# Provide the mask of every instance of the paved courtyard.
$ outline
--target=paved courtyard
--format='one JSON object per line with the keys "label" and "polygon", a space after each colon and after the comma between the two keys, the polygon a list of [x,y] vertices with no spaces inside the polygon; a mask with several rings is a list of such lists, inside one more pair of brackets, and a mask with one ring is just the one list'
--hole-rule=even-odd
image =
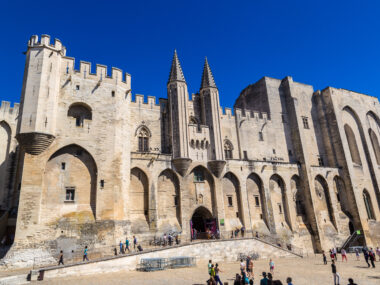
{"label": "paved courtyard", "polygon": [[[77,285],[110,284],[114,285],[121,284],[182,284],[180,285],[206,284],[208,278],[206,262],[198,262],[197,266],[193,268],[174,269],[154,272],[147,272],[127,271],[114,273],[64,278],[43,281],[35,283],[56,285],[61,284],[79,284]],[[326,265],[323,265],[321,255],[302,258],[289,258],[275,259],[275,279],[280,279],[285,284],[286,277],[292,277],[294,285],[304,284],[311,285],[317,285],[334,284],[332,276],[330,262]],[[380,262],[376,262],[377,268],[368,268],[363,259],[356,261],[354,256],[349,256],[349,261],[344,263],[338,260],[337,269],[341,276],[341,285],[348,285],[348,278],[351,276],[358,285],[376,285],[380,284]],[[219,265],[222,271],[220,275],[222,282],[227,282],[232,285],[235,274],[239,272],[239,262],[221,262]],[[269,260],[259,260],[254,263],[255,266],[254,271],[256,279],[254,284],[259,284],[257,281],[260,276],[262,271],[268,271],[268,264]]]}

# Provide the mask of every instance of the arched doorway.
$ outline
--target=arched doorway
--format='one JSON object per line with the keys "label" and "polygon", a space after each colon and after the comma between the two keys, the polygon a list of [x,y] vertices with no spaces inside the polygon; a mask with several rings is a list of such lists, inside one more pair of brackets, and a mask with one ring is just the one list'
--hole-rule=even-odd
{"label": "arched doorway", "polygon": [[194,212],[191,219],[190,223],[191,235],[192,239],[208,239],[211,235],[216,234],[217,230],[217,219],[213,218],[213,217],[210,211],[206,208],[202,206],[199,206]]}

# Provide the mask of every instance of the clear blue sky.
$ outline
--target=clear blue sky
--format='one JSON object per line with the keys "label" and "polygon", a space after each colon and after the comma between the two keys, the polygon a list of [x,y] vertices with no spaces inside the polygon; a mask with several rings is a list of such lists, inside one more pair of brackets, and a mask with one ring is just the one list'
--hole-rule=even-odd
{"label": "clear blue sky", "polygon": [[231,107],[242,89],[264,76],[280,78],[290,75],[296,81],[313,85],[316,90],[329,86],[348,89],[376,96],[380,95],[380,1],[351,0],[281,1],[262,0],[240,1],[163,1],[67,1],[15,1],[3,0],[1,4],[0,21],[1,30],[0,43],[1,53],[0,100],[19,102],[21,92],[25,56],[21,53],[26,50],[27,41],[31,35],[49,34],[53,38],[59,38],[67,48],[67,55],[76,58],[76,64],[83,60],[117,67],[132,75],[132,92],[166,98],[166,87],[173,51],[177,49],[190,94],[199,90],[204,58],[208,57],[220,94],[221,105]]}

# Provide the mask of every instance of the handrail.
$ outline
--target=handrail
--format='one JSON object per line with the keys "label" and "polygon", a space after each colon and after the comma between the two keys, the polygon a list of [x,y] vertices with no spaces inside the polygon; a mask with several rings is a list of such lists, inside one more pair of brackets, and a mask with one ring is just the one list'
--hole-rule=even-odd
{"label": "handrail", "polygon": [[[90,261],[88,262],[95,262],[107,259],[119,258],[139,254],[158,251],[168,248],[172,248],[186,246],[199,243],[215,242],[232,241],[237,240],[254,239],[278,248],[279,249],[289,252],[299,257],[303,257],[303,251],[302,249],[289,244],[285,244],[273,242],[280,240],[266,235],[260,234],[260,237],[249,237],[229,238],[225,238],[210,240],[201,239],[183,243],[176,245],[174,242],[172,246],[148,246],[141,252],[135,250],[131,250],[131,252],[120,254],[119,245],[95,248],[89,248],[88,254]],[[56,268],[58,263],[60,253],[59,251],[48,255],[34,258],[34,262],[33,269],[41,269],[45,267],[52,268]],[[64,252],[64,262],[65,266],[70,266],[82,264],[87,262],[83,262],[83,250],[75,252],[67,253]],[[117,251],[117,255],[115,255],[114,251],[115,247]],[[131,248],[133,249],[133,243]]]}

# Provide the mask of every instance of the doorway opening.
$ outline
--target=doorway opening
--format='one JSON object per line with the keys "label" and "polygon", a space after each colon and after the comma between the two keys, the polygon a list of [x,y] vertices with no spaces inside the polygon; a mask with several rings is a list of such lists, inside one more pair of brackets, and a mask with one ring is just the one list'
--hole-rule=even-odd
{"label": "doorway opening", "polygon": [[218,232],[217,219],[213,217],[210,211],[204,207],[201,206],[195,210],[190,222],[190,227],[192,240],[199,239],[204,239],[217,238]]}

